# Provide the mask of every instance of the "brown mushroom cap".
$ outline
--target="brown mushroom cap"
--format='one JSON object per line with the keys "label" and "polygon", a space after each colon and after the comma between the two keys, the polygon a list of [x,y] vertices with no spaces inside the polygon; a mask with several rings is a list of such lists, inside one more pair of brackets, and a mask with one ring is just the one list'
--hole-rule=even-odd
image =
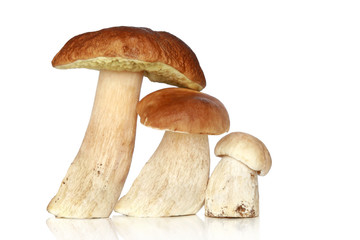
{"label": "brown mushroom cap", "polygon": [[266,147],[260,140],[253,136],[245,133],[239,132],[233,132],[223,137],[217,144],[215,148],[215,155],[221,157],[225,156],[229,156],[238,160],[246,165],[250,168],[258,172],[259,176],[265,176],[269,171],[271,167],[272,163],[271,157]]}
{"label": "brown mushroom cap", "polygon": [[140,117],[140,122],[146,126],[163,130],[196,134],[218,135],[228,131],[230,124],[229,116],[227,111],[223,104],[217,99],[207,94],[188,89],[180,88],[167,88],[153,92],[142,99],[137,106],[137,111]]}
{"label": "brown mushroom cap", "polygon": [[151,81],[167,83],[173,85],[197,90],[201,90],[205,87],[206,83],[205,77],[194,52],[181,40],[172,34],[165,32],[157,32],[147,28],[127,27],[114,27],[86,33],[76,36],[69,40],[57,54],[52,61],[52,65],[57,68],[63,69],[76,68],[87,68],[91,69],[121,71],[139,72],[144,71],[144,75],[148,77]]}

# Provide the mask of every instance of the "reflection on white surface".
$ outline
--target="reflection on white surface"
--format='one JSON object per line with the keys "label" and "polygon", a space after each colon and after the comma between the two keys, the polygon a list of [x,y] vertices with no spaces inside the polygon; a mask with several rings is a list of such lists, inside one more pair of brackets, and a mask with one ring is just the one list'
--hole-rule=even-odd
{"label": "reflection on white surface", "polygon": [[48,227],[57,240],[80,240],[84,239],[89,240],[127,240],[152,239],[161,240],[165,239],[176,240],[224,240],[222,239],[230,240],[237,239],[246,240],[250,239],[255,240],[260,239],[259,232],[259,218],[211,218],[205,217],[205,222],[196,215],[191,216],[154,218],[141,218],[121,216],[115,216],[110,219],[72,219],[50,218],[46,221]]}
{"label": "reflection on white surface", "polygon": [[112,226],[111,219],[69,219],[53,218],[49,218],[46,222],[49,228],[54,235],[57,240],[80,240],[84,239],[89,240],[118,240],[116,233]]}
{"label": "reflection on white surface", "polygon": [[259,218],[210,218],[206,217],[205,219],[206,239],[210,240],[227,239],[225,240],[239,239],[243,240],[252,239],[260,239],[259,234]]}
{"label": "reflection on white surface", "polygon": [[125,240],[152,239],[162,240],[163,239],[170,240],[190,240],[194,239],[199,240],[205,239],[205,230],[203,221],[196,215],[191,216],[158,218],[140,218],[120,216],[114,216],[112,219],[116,230],[121,237]]}

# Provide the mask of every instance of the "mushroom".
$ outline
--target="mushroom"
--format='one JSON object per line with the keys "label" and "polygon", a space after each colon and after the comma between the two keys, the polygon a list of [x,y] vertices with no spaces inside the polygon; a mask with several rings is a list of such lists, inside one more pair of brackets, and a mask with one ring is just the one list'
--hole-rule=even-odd
{"label": "mushroom", "polygon": [[162,82],[177,86],[200,90],[205,86],[205,78],[194,53],[184,42],[167,32],[156,32],[146,28],[124,27],[115,27],[82,34],[69,40],[54,58],[52,62],[53,66],[60,69],[81,68],[100,70],[98,84],[93,108],[89,124],[79,151],[62,182],[57,193],[50,202],[47,208],[49,212],[59,217],[74,218],[86,218],[109,217],[119,197],[129,170],[134,147],[137,117],[136,108],[139,98],[143,75],[147,76],[151,81]]}
{"label": "mushroom", "polygon": [[192,90],[177,88],[169,88],[154,92],[146,96],[138,103],[137,110],[142,124],[157,129],[166,130],[158,147],[133,183],[128,193],[119,200],[114,209],[116,212],[126,215],[140,217],[158,217],[188,215],[195,214],[203,206],[206,188],[209,176],[209,168],[210,160],[208,136],[224,133],[229,130],[229,117],[225,107],[220,101],[209,95]]}
{"label": "mushroom", "polygon": [[255,217],[259,215],[259,205],[258,182],[257,175],[265,176],[271,168],[272,161],[269,153],[265,145],[258,139],[248,134],[239,132],[233,132],[222,138],[217,144],[215,148],[215,154],[222,158],[214,170],[209,180],[206,192],[205,205],[205,215],[209,217]]}

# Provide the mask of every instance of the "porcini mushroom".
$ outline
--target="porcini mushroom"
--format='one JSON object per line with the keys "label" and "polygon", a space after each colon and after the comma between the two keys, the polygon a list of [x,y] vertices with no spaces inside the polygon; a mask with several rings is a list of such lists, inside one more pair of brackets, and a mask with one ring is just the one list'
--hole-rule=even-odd
{"label": "porcini mushroom", "polygon": [[196,214],[199,209],[203,206],[206,188],[208,180],[210,159],[209,150],[208,135],[217,135],[229,130],[229,117],[225,107],[220,101],[209,95],[192,90],[180,88],[169,88],[154,92],[146,96],[138,103],[137,110],[142,124],[157,129],[166,130],[159,146],[133,183],[128,193],[119,200],[114,209],[117,212],[125,215],[141,217],[154,217],[175,216]]}
{"label": "porcini mushroom", "polygon": [[82,34],[69,40],[54,58],[52,62],[53,66],[60,69],[81,68],[100,70],[95,99],[90,121],[83,141],[79,151],[62,182],[58,192],[49,204],[47,210],[58,217],[75,218],[85,218],[108,217],[112,211],[121,193],[130,165],[134,147],[137,115],[135,106],[138,102],[143,75],[147,76],[151,81],[162,82],[177,86],[200,90],[205,86],[205,78],[194,53],[184,42],[167,32],[156,32],[146,28],[124,27],[115,27]]}
{"label": "porcini mushroom", "polygon": [[238,132],[233,132],[222,138],[217,144],[215,148],[215,154],[222,158],[214,170],[209,180],[206,192],[205,205],[205,215],[209,217],[255,217],[259,215],[259,203],[258,182],[257,175],[265,176],[271,168],[272,161],[269,153],[266,147],[260,140],[249,134]]}

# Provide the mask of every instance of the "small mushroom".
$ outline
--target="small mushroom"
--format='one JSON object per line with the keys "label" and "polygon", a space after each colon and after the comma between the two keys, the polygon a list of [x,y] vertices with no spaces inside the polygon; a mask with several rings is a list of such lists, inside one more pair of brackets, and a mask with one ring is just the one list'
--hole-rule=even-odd
{"label": "small mushroom", "polygon": [[248,134],[239,132],[233,132],[222,138],[217,144],[215,148],[215,154],[222,158],[214,170],[209,180],[206,192],[205,205],[205,215],[209,217],[255,217],[259,215],[259,203],[258,182],[257,175],[265,176],[271,168],[272,161],[269,153],[265,145],[258,139]]}
{"label": "small mushroom", "polygon": [[209,95],[192,90],[177,88],[168,88],[151,93],[142,99],[136,108],[142,124],[157,129],[166,130],[162,140],[159,146],[133,183],[128,193],[119,200],[115,207],[115,211],[125,215],[141,217],[158,217],[188,215],[197,213],[204,203],[205,193],[209,175],[210,156],[209,149],[208,135],[216,135],[228,131],[230,122],[228,114],[223,104],[215,98]]}
{"label": "small mushroom", "polygon": [[176,37],[166,32],[156,32],[146,28],[126,27],[115,27],[82,34],[69,40],[54,58],[52,62],[53,66],[60,69],[81,68],[100,70],[95,99],[89,124],[79,151],[62,182],[58,191],[49,204],[47,210],[55,216],[69,218],[85,218],[108,217],[112,211],[119,197],[129,170],[134,147],[137,117],[136,110],[142,83],[143,75],[147,76],[151,81],[167,83],[173,85],[200,90],[205,86],[205,78],[195,55],[187,45]]}

